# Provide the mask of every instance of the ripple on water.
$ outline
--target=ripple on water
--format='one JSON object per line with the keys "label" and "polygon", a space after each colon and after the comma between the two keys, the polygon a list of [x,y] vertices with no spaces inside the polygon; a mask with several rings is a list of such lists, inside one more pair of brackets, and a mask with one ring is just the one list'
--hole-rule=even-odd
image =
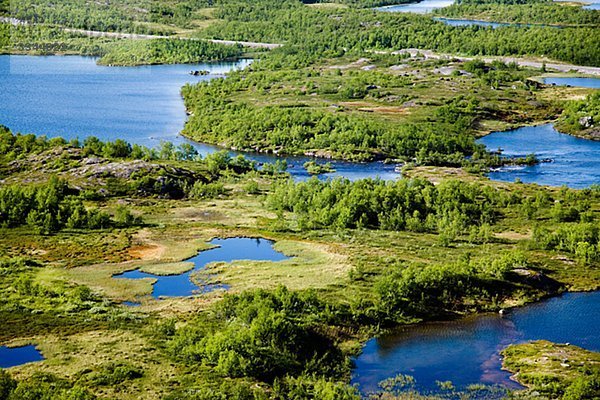
{"label": "ripple on water", "polygon": [[524,127],[507,131],[492,133],[478,140],[491,150],[502,149],[505,156],[521,157],[534,152],[539,159],[551,159],[553,162],[545,162],[534,166],[514,167],[504,167],[489,173],[489,177],[494,180],[513,182],[518,178],[523,182],[554,186],[561,186],[565,185],[574,188],[583,188],[600,183],[600,141],[587,140],[560,133],[550,124],[536,126]]}

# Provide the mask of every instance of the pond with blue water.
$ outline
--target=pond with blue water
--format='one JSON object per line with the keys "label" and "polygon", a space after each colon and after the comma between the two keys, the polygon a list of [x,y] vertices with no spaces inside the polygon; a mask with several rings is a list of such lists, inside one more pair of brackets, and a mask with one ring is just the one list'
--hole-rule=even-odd
{"label": "pond with blue water", "polygon": [[9,368],[33,362],[42,361],[44,358],[34,345],[26,345],[28,346],[12,347],[0,346],[0,368]]}
{"label": "pond with blue water", "polygon": [[380,381],[401,374],[414,376],[416,383],[415,388],[423,392],[435,392],[439,391],[436,381],[451,381],[457,389],[464,390],[468,385],[481,383],[515,389],[521,386],[509,379],[511,374],[501,369],[501,357],[499,352],[509,344],[542,339],[558,343],[570,343],[594,351],[600,351],[600,292],[585,293],[569,293],[511,311],[505,314],[485,314],[447,322],[432,322],[403,327],[383,336],[369,340],[361,353],[355,360],[352,383],[358,384],[363,393],[376,392]]}
{"label": "pond with blue water", "polygon": [[229,238],[227,239],[214,239],[209,243],[216,247],[201,252],[186,261],[194,264],[193,268],[185,273],[174,275],[155,275],[137,270],[128,271],[114,276],[114,278],[139,279],[149,278],[154,280],[152,295],[154,298],[171,297],[184,297],[221,288],[226,289],[226,285],[212,284],[204,285],[200,287],[193,283],[191,276],[211,263],[218,262],[229,263],[233,261],[247,260],[260,261],[270,261],[275,262],[290,259],[273,248],[274,242],[266,239],[256,238]]}

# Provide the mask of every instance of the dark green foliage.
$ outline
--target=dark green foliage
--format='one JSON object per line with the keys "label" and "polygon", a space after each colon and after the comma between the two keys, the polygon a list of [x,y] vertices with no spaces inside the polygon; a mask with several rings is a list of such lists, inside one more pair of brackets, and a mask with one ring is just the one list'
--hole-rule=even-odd
{"label": "dark green foliage", "polygon": [[195,63],[206,61],[222,60],[240,56],[242,52],[241,47],[236,45],[225,45],[199,40],[165,39],[155,39],[151,40],[145,40],[123,41],[108,47],[105,55],[101,58],[99,62],[106,65],[131,65],[154,64]]}
{"label": "dark green foliage", "polygon": [[[142,23],[153,19],[153,15],[141,11],[143,7],[147,7],[156,2],[151,0],[139,2],[129,1],[107,2],[90,2],[83,0],[64,0],[58,3],[50,0],[10,0],[10,15],[15,18],[27,21],[52,25],[58,25],[87,30],[119,32],[123,31],[135,33],[168,34],[173,30],[158,27]],[[162,18],[167,22],[173,19]]]}
{"label": "dark green foliage", "polygon": [[0,369],[0,400],[8,400],[10,393],[17,387],[17,382],[11,377],[9,373],[2,369]]}
{"label": "dark green foliage", "polygon": [[293,1],[274,2],[265,0],[251,3],[226,3],[219,10],[217,16],[226,21],[210,25],[205,31],[206,36],[236,40],[249,40],[280,43],[284,41],[287,45],[275,52],[285,55],[286,61],[282,62],[273,57],[270,62],[273,69],[278,65],[291,65],[296,62],[306,66],[318,58],[338,56],[347,52],[375,49],[427,48],[450,53],[467,53],[473,55],[543,55],[556,59],[583,65],[600,65],[599,39],[594,27],[557,29],[544,27],[509,27],[498,29],[488,29],[476,26],[466,27],[453,27],[433,20],[428,16],[405,13],[389,13],[367,10],[313,9]]}
{"label": "dark green foliage", "polygon": [[[17,382],[9,379],[11,378],[1,377],[7,373],[0,371],[0,386],[3,381],[9,383],[4,388],[0,387],[0,400],[94,400],[96,397],[80,386],[74,386],[71,382],[46,373],[36,373],[31,377]],[[6,397],[2,397],[4,393],[9,393]],[[6,392],[1,389],[8,389]]]}
{"label": "dark green foliage", "polygon": [[200,319],[177,331],[170,341],[169,348],[174,356],[192,365],[196,363],[213,367],[220,375],[232,377],[252,377],[263,381],[270,382],[279,377],[317,373],[322,376],[338,378],[348,371],[349,365],[332,339],[319,332],[319,324],[331,319],[327,305],[321,301],[312,293],[293,293],[282,287],[273,292],[260,290],[245,292],[239,295],[228,295],[212,309],[212,322]]}
{"label": "dark green foliage", "polygon": [[511,271],[518,268],[527,268],[530,264],[522,254],[516,253],[477,261],[465,260],[454,263],[439,265],[426,265],[401,266],[390,269],[388,273],[379,280],[376,290],[379,297],[378,308],[383,317],[393,320],[400,320],[404,317],[415,316],[425,317],[431,315],[462,309],[464,299],[469,298],[472,303],[489,303],[490,299],[501,294],[504,289],[508,292],[508,288],[504,282]]}
{"label": "dark green foliage", "polygon": [[113,222],[107,213],[94,209],[87,209],[79,197],[70,191],[65,181],[53,177],[47,184],[33,186],[11,185],[0,188],[0,227],[11,228],[26,224],[41,233],[48,234],[65,228],[74,229],[104,229],[115,225],[123,227],[138,225],[141,221],[122,208],[118,210],[116,221]]}
{"label": "dark green foliage", "polygon": [[276,185],[268,199],[268,203],[272,209],[295,212],[300,229],[343,228],[368,228],[392,230],[433,231],[442,230],[446,224],[455,224],[461,232],[468,226],[494,222],[498,215],[494,206],[506,201],[501,194],[493,189],[458,181],[445,181],[437,186],[425,180],[400,180],[393,182],[386,182],[368,179],[354,182],[338,179],[326,182],[313,179],[309,181],[297,183],[289,182]]}

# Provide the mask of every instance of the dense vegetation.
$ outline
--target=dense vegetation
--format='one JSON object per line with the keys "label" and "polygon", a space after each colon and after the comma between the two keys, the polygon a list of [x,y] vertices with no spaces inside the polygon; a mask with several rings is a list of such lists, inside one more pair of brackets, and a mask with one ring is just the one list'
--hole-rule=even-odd
{"label": "dense vegetation", "polygon": [[122,65],[127,66],[131,65],[154,64],[193,63],[228,59],[240,56],[242,51],[240,46],[218,44],[206,41],[173,39],[152,39],[154,40],[134,41],[121,41],[114,45],[109,47],[107,52],[99,61],[100,64],[109,65]]}
{"label": "dense vegetation", "polygon": [[299,229],[340,228],[370,228],[392,230],[411,230],[416,232],[435,231],[441,228],[452,226],[458,233],[473,225],[492,224],[497,217],[493,206],[510,201],[499,193],[487,188],[458,181],[447,181],[437,186],[425,180],[401,180],[394,182],[367,180],[352,182],[345,180],[335,180],[326,182],[313,179],[307,182],[299,183],[289,182],[276,186],[269,197],[269,205],[276,210],[293,212],[297,215]]}
{"label": "dense vegetation", "polygon": [[[197,23],[202,27],[194,30],[194,35],[219,39],[287,43],[283,52],[306,63],[312,62],[317,58],[367,50],[395,50],[403,48],[424,48],[453,53],[465,53],[475,55],[542,55],[563,61],[584,65],[600,65],[599,43],[593,27],[554,29],[539,27],[511,27],[493,30],[476,27],[451,27],[425,16],[398,13],[387,13],[353,8],[309,7],[298,1],[290,0],[274,3],[270,0],[247,3],[232,0],[217,2],[214,10],[208,2],[182,1],[172,4],[148,0],[145,7],[135,7],[127,1],[113,5],[94,5],[95,11],[85,14],[81,13],[83,0],[71,0],[55,12],[48,1],[32,7],[24,0],[15,3],[13,15],[34,21],[102,30],[122,30],[152,32],[174,26],[190,27]],[[564,11],[558,16],[546,17],[534,14],[535,18],[572,21],[576,19],[583,25],[597,24],[595,11],[581,13]]]}
{"label": "dense vegetation", "polygon": [[244,3],[225,4],[218,9],[216,16],[226,21],[215,22],[199,33],[205,37],[287,43],[283,51],[290,55],[301,53],[305,63],[317,57],[330,57],[353,51],[374,50],[396,50],[406,48],[424,48],[453,53],[465,53],[475,55],[544,55],[551,58],[583,65],[600,65],[599,40],[593,28],[575,28],[556,29],[540,27],[529,27],[519,28],[511,27],[493,30],[476,27],[453,27],[434,21],[430,17],[413,14],[331,9],[312,9],[292,0],[273,4],[267,1],[250,4]]}
{"label": "dense vegetation", "polygon": [[[0,400],[33,399],[85,400],[99,398],[190,400],[209,399],[359,399],[358,389],[348,384],[354,357],[366,339],[396,325],[511,307],[564,291],[600,288],[600,188],[576,190],[491,182],[475,174],[506,163],[537,163],[536,156],[508,161],[476,144],[476,137],[491,130],[555,119],[559,114],[565,130],[592,135],[599,120],[598,94],[565,103],[547,97],[548,92],[578,96],[564,88],[544,88],[530,79],[541,72],[499,62],[439,60],[390,52],[409,47],[478,55],[540,55],[585,65],[600,65],[596,13],[527,0],[467,0],[448,12],[503,12],[510,20],[578,25],[564,30],[545,27],[491,29],[450,27],[422,15],[389,14],[363,8],[389,3],[385,0],[341,0],[335,5],[295,1],[115,0],[110,2],[3,0],[0,12],[34,23],[20,26],[0,25],[0,52],[63,53],[103,56],[101,63],[127,65],[210,60],[240,56],[242,49],[198,40],[163,39],[134,41],[87,37],[62,28],[188,35],[198,37],[285,43],[239,73],[182,89],[190,116],[184,133],[193,138],[238,149],[363,160],[384,159],[405,165],[402,178],[392,182],[369,179],[293,182],[285,172],[287,162],[260,165],[222,150],[202,158],[192,145],[164,143],[153,149],[119,140],[110,143],[91,136],[82,141],[17,134],[0,126],[0,344],[36,344],[48,361],[0,372]],[[192,274],[192,280],[229,289],[186,298],[151,298],[153,279],[117,279],[113,276],[136,269],[158,275],[176,274],[214,237],[265,237],[277,242],[275,249],[291,257],[283,262],[215,262]],[[524,382],[549,398],[595,398],[598,387],[597,370],[576,367],[566,380],[524,377]],[[304,166],[309,173],[331,172],[331,165],[308,161]],[[392,399],[398,394],[385,385],[373,398]],[[468,398],[470,394],[452,390],[447,397]],[[132,308],[125,301],[143,304]]]}
{"label": "dense vegetation", "polygon": [[567,6],[548,1],[539,1],[516,3],[467,1],[462,1],[442,9],[435,10],[435,14],[451,18],[463,18],[498,22],[568,26],[585,26],[592,27],[600,25],[600,13],[596,10],[589,10],[574,6]]}

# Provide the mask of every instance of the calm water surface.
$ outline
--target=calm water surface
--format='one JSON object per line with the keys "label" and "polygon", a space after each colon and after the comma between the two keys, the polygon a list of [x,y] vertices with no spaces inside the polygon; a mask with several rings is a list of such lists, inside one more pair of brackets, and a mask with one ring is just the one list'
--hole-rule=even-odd
{"label": "calm water surface", "polygon": [[417,3],[406,4],[402,4],[389,6],[379,7],[375,10],[386,12],[409,12],[422,14],[426,13],[430,13],[432,10],[449,6],[453,4],[455,0],[424,0]]}
{"label": "calm water surface", "polygon": [[[232,62],[189,65],[170,65],[131,67],[111,67],[97,66],[95,58],[74,56],[63,57],[57,56],[42,57],[32,56],[0,56],[0,123],[7,126],[16,132],[42,134],[52,137],[60,136],[70,139],[97,136],[103,140],[125,139],[130,142],[151,147],[157,146],[163,140],[179,143],[188,141],[179,134],[187,118],[179,89],[187,83],[194,83],[219,77],[233,69],[242,68],[250,64],[251,60]],[[352,179],[378,176],[383,179],[397,179],[400,175],[394,172],[394,165],[385,165],[379,162],[358,164],[346,162],[332,161],[336,172],[321,177],[343,176]],[[290,166],[289,170],[299,181],[310,177],[302,167],[309,157],[290,157],[288,161]],[[200,154],[205,155],[222,149],[215,146],[194,143]],[[262,154],[244,154],[259,162],[274,162],[278,157]],[[197,77],[189,75],[189,70],[209,70],[210,75]],[[242,153],[230,152],[234,155]]]}
{"label": "calm water surface", "polygon": [[442,381],[451,380],[458,389],[463,389],[470,384],[481,383],[493,385],[498,384],[507,388],[516,388],[520,386],[509,379],[510,373],[501,370],[500,350],[512,343],[543,339],[559,343],[569,343],[595,351],[600,351],[600,292],[586,293],[570,293],[512,311],[503,316],[496,314],[488,314],[450,322],[427,323],[404,328],[367,342],[361,355],[356,359],[352,382],[360,385],[360,389],[365,393],[376,391],[378,382],[401,373],[415,376],[419,391],[437,391],[436,380]]}
{"label": "calm water surface", "polygon": [[222,285],[208,285],[201,289],[192,282],[190,278],[191,274],[203,268],[208,264],[214,262],[224,262],[228,263],[237,260],[280,261],[290,258],[273,249],[273,241],[257,238],[230,238],[228,239],[214,239],[210,243],[218,247],[200,252],[197,256],[191,258],[185,261],[194,263],[194,269],[179,275],[159,276],[135,270],[116,275],[117,278],[137,279],[150,278],[157,280],[153,287],[152,296],[156,298],[167,297],[191,296],[199,291],[207,292],[219,288],[226,288]]}
{"label": "calm water surface", "polygon": [[0,368],[8,368],[32,362],[40,361],[44,359],[40,352],[32,344],[27,346],[17,347],[11,348],[4,346],[0,346]]}
{"label": "calm water surface", "polygon": [[[162,139],[178,143],[186,141],[179,133],[187,117],[179,91],[182,85],[218,77],[233,69],[246,67],[252,61],[244,60],[232,63],[130,67],[105,67],[96,65],[94,58],[71,56],[66,57],[0,56],[0,122],[15,131],[83,139],[93,134],[104,140],[125,139],[130,142],[148,146],[157,146]],[[502,147],[517,154],[537,153],[542,158],[556,159],[555,163],[523,168],[507,169],[490,174],[491,179],[512,180],[518,177],[527,182],[580,187],[599,182],[597,174],[597,143],[559,135],[547,126],[512,131],[513,135],[506,132],[492,134],[481,140],[492,148]],[[368,177],[389,180],[397,179],[400,175],[394,171],[396,165],[379,162],[363,163],[331,161],[336,173],[321,175],[322,179],[339,176],[354,180]],[[311,157],[287,157],[290,172],[298,181],[310,178],[302,166]],[[573,86],[600,85],[599,78],[564,78]],[[261,163],[277,161],[277,156],[262,154],[231,152],[233,156],[240,153]],[[200,154],[204,155],[220,150],[217,146],[194,143]],[[188,74],[192,70],[210,70],[209,76],[195,77]],[[424,6],[433,2],[427,1],[401,7]],[[558,155],[552,152],[558,139]],[[545,146],[547,138],[552,146]],[[586,154],[579,156],[581,150]]]}
{"label": "calm water surface", "polygon": [[527,183],[537,183],[543,185],[560,186],[564,185],[574,188],[584,188],[594,184],[600,184],[600,141],[585,140],[557,132],[551,124],[532,127],[525,127],[503,132],[495,132],[480,139],[479,142],[484,144],[491,150],[503,149],[503,154],[507,156],[524,156],[534,152],[539,159],[551,159],[553,162],[545,162],[532,166],[515,166],[505,167],[488,174],[491,179],[511,182],[517,179]]}
{"label": "calm water surface", "polygon": [[563,86],[583,87],[587,88],[600,89],[600,78],[580,77],[547,77],[543,78],[543,82],[547,84],[553,84]]}
{"label": "calm water surface", "polygon": [[[130,67],[113,67],[97,66],[95,58],[75,56],[0,56],[0,123],[9,127],[15,132],[45,134],[50,137],[83,138],[94,135],[106,140],[124,139],[130,142],[152,147],[157,145],[163,140],[182,142],[183,138],[179,134],[187,117],[180,91],[183,85],[211,79],[233,69],[246,67],[252,60],[241,60],[237,62],[185,65],[169,65]],[[210,70],[210,75],[198,77],[189,74],[190,70]]]}

